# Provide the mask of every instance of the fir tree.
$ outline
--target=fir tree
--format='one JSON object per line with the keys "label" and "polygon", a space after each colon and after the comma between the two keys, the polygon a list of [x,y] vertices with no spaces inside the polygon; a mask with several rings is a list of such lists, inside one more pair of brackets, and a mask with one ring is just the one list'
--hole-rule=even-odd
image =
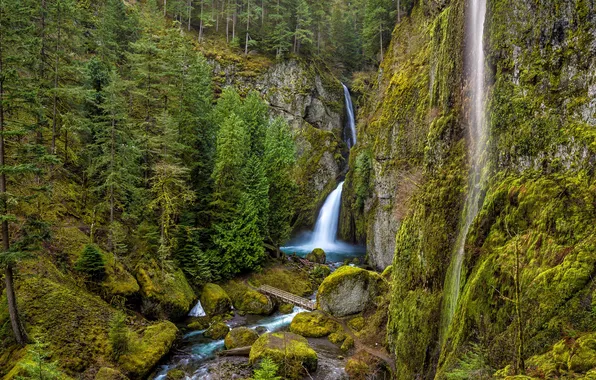
{"label": "fir tree", "polygon": [[105,276],[105,262],[102,254],[96,246],[92,245],[86,245],[75,265],[75,269],[80,272],[88,276],[91,281],[101,281]]}

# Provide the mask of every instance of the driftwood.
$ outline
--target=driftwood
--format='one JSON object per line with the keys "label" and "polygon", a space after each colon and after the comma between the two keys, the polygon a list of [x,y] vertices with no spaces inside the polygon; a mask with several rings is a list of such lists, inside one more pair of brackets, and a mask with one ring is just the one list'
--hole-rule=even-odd
{"label": "driftwood", "polygon": [[246,346],[248,347],[241,347],[222,351],[217,354],[219,356],[249,356],[250,350],[251,350],[251,346]]}

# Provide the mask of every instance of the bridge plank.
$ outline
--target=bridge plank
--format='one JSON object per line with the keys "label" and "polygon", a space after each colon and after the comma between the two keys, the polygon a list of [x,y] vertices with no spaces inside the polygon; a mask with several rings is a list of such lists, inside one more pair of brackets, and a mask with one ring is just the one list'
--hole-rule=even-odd
{"label": "bridge plank", "polygon": [[277,288],[267,285],[262,285],[257,289],[264,294],[272,296],[293,304],[308,310],[315,310],[315,303],[312,301]]}

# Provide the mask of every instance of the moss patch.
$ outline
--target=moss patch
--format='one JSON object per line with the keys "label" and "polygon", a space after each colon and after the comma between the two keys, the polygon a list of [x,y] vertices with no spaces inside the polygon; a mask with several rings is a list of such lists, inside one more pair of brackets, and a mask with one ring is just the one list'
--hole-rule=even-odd
{"label": "moss patch", "polygon": [[307,272],[298,268],[291,268],[278,266],[267,268],[260,273],[254,274],[250,277],[249,282],[251,285],[258,288],[261,285],[266,284],[300,296],[308,296],[314,292],[313,286],[310,280]]}
{"label": "moss patch", "polygon": [[313,312],[306,312],[298,313],[293,319],[290,325],[290,331],[305,337],[315,338],[327,336],[338,329],[338,324],[320,312],[317,311]]}
{"label": "moss patch", "polygon": [[225,323],[221,322],[217,322],[213,324],[202,334],[206,337],[215,340],[217,340],[225,338],[228,333],[229,333],[230,329]]}
{"label": "moss patch", "polygon": [[250,314],[263,315],[270,315],[274,310],[274,303],[269,297],[249,287],[242,282],[233,280],[221,285],[222,287],[231,298],[234,308],[239,311]]}
{"label": "moss patch", "polygon": [[276,333],[268,333],[261,336],[253,345],[250,352],[249,360],[252,365],[257,364],[263,357],[269,357],[279,365],[278,374],[289,379],[300,379],[305,374],[304,369],[314,373],[318,364],[318,357],[316,352],[310,347],[306,338],[300,336],[292,333],[282,332]]}
{"label": "moss patch", "polygon": [[316,263],[321,264],[325,264],[326,262],[326,255],[324,250],[320,248],[315,248],[313,251],[306,255],[306,260]]}
{"label": "moss patch", "polygon": [[225,337],[224,341],[226,349],[232,349],[234,348],[251,346],[258,338],[259,336],[255,330],[245,327],[240,327],[231,329]]}

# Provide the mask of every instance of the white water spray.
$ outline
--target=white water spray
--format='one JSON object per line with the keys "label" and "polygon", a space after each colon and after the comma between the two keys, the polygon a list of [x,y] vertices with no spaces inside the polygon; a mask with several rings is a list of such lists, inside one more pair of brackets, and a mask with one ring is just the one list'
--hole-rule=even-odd
{"label": "white water spray", "polygon": [[347,114],[348,118],[348,122],[351,134],[351,135],[347,142],[349,148],[353,147],[356,143],[356,132],[354,112],[351,96],[348,87],[342,83],[344,91],[344,95]]}
{"label": "white water spray", "polygon": [[341,182],[338,186],[326,199],[319,213],[319,216],[316,222],[312,240],[313,244],[318,245],[318,248],[327,249],[332,247],[336,241],[341,201],[341,196],[344,182]]}
{"label": "white water spray", "polygon": [[206,314],[201,304],[200,300],[199,300],[189,313],[189,316],[192,317],[201,317],[206,316]]}
{"label": "white water spray", "polygon": [[486,0],[470,0],[467,17],[468,27],[468,41],[466,55],[469,76],[470,100],[470,123],[469,127],[471,168],[468,181],[469,186],[464,209],[465,217],[464,222],[460,229],[456,244],[456,249],[447,276],[444,297],[444,304],[442,327],[442,336],[444,339],[455,312],[460,290],[462,264],[465,254],[465,246],[466,238],[472,223],[478,214],[482,196],[481,186],[485,162],[484,158],[487,142],[487,135],[485,119],[484,74],[484,67],[485,61],[483,41],[486,7]]}

